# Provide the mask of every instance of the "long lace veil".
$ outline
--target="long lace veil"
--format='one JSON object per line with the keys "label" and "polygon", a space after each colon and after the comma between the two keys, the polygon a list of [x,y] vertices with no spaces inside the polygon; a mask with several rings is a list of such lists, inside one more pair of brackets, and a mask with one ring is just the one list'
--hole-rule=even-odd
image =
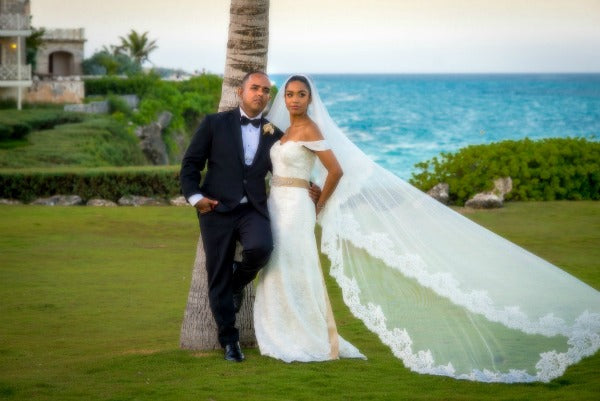
{"label": "long lace veil", "polygon": [[[487,382],[513,382],[548,381],[563,374],[568,366],[596,352],[600,347],[600,293],[564,271],[473,222],[433,199],[373,162],[345,136],[329,115],[312,81],[308,77],[313,95],[308,115],[317,123],[344,170],[344,177],[319,218],[322,229],[321,249],[331,260],[331,274],[341,287],[344,301],[353,313],[413,371]],[[283,86],[266,117],[284,131],[289,125],[289,115],[285,107]],[[313,177],[321,186],[327,171],[317,161]]]}

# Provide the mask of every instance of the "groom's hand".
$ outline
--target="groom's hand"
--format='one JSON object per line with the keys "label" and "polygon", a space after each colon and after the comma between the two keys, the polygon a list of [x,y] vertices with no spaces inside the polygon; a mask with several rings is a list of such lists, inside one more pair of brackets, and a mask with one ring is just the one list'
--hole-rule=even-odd
{"label": "groom's hand", "polygon": [[321,188],[317,185],[311,182],[310,181],[309,194],[310,198],[312,199],[316,206],[316,204],[321,194]]}
{"label": "groom's hand", "polygon": [[213,210],[218,205],[218,201],[205,197],[204,197],[193,206],[202,214],[207,213]]}

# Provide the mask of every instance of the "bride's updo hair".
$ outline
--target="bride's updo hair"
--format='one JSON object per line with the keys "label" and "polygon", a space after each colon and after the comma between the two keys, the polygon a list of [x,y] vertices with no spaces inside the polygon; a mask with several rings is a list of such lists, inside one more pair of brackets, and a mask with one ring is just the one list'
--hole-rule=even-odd
{"label": "bride's updo hair", "polygon": [[284,90],[287,90],[288,85],[292,82],[297,81],[301,82],[305,84],[309,93],[309,95],[312,95],[311,88],[308,80],[306,77],[299,75],[292,75],[287,81],[285,85]]}

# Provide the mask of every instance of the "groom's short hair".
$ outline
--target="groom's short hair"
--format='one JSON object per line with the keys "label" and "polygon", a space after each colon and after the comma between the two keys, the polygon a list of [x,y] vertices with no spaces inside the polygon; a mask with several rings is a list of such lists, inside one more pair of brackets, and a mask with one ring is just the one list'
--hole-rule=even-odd
{"label": "groom's short hair", "polygon": [[263,75],[268,78],[268,75],[263,71],[258,70],[254,70],[249,72],[242,78],[241,84],[240,82],[240,87],[244,87],[243,86],[249,78],[250,76],[255,74],[259,74]]}

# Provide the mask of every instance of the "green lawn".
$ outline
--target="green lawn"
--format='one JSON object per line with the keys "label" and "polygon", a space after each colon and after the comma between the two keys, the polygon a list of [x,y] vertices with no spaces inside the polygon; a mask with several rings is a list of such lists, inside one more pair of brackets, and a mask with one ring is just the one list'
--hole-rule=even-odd
{"label": "green lawn", "polygon": [[[339,330],[344,337],[356,345],[368,356],[369,360],[343,360],[324,363],[288,364],[260,356],[257,350],[246,350],[247,361],[241,364],[223,362],[221,352],[195,353],[178,349],[179,331],[186,301],[198,230],[195,215],[190,208],[158,207],[122,208],[0,206],[0,399],[21,400],[313,400],[596,400],[600,391],[600,355],[595,355],[570,368],[564,376],[548,384],[484,384],[412,373],[348,312],[342,303],[339,289],[328,277],[328,284]],[[600,289],[600,202],[595,202],[510,203],[502,210],[468,213],[469,217],[560,266],[596,288]]]}

